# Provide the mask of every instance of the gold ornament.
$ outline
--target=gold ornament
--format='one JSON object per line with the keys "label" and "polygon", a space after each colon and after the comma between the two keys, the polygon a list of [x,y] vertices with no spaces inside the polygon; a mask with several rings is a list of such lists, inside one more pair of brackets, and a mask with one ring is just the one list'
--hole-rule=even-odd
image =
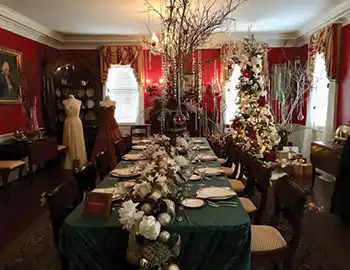
{"label": "gold ornament", "polygon": [[145,203],[141,206],[141,210],[146,214],[147,214],[151,213],[152,209],[152,205],[149,203]]}
{"label": "gold ornament", "polygon": [[166,270],[180,270],[179,266],[178,265],[173,263],[174,264],[169,264],[171,265],[167,266]]}
{"label": "gold ornament", "polygon": [[160,224],[164,227],[168,226],[170,224],[171,220],[171,216],[167,213],[162,213],[160,214],[159,214],[158,218],[157,218]]}
{"label": "gold ornament", "polygon": [[170,233],[167,231],[162,231],[159,236],[159,240],[164,243],[168,242],[170,238]]}

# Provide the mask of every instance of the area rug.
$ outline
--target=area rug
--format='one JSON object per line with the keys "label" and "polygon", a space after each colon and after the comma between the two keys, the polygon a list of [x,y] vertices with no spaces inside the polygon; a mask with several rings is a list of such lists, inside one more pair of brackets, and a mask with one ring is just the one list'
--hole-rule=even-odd
{"label": "area rug", "polygon": [[[48,214],[45,214],[35,222],[10,246],[2,253],[0,255],[0,270],[60,270],[60,266],[53,240],[52,234],[52,230],[49,219]],[[307,235],[303,234],[297,251],[294,260],[294,270],[342,270],[332,263],[324,252],[314,244],[312,238]],[[317,214],[318,209],[311,206],[306,209],[304,220],[306,226],[316,226],[319,224],[307,224],[310,219],[309,216]],[[282,233],[286,234],[285,237],[288,237],[289,231],[288,225],[282,223],[280,227]],[[253,269],[262,270],[270,269],[264,266],[254,266]]]}

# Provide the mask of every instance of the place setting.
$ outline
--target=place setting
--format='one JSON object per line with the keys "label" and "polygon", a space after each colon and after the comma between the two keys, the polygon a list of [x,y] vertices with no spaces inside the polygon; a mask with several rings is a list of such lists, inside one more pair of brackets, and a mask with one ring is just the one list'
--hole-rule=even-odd
{"label": "place setting", "polygon": [[123,160],[128,161],[135,161],[144,160],[145,158],[143,154],[141,153],[127,153],[129,154],[125,154],[122,158]]}
{"label": "place setting", "polygon": [[135,166],[130,166],[132,167],[124,168],[117,168],[111,171],[110,174],[111,177],[122,178],[128,178],[137,176],[140,174],[140,170]]}

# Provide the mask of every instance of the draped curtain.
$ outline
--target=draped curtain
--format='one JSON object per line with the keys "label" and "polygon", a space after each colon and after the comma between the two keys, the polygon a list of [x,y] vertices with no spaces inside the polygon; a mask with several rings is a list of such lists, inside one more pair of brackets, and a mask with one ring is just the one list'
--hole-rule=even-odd
{"label": "draped curtain", "polygon": [[327,26],[315,33],[311,35],[308,46],[308,64],[310,80],[311,82],[314,73],[316,57],[317,53],[323,53],[325,60],[327,73],[330,80],[334,80],[337,82],[339,81],[340,63],[340,52],[342,24],[332,24]]}
{"label": "draped curtain", "polygon": [[100,55],[101,75],[101,79],[103,84],[107,81],[108,71],[111,65],[115,65],[117,64],[122,65],[126,65],[130,64],[133,69],[134,69],[138,82],[142,82],[141,81],[143,69],[143,61],[142,46],[138,45],[114,45],[110,46],[104,46],[100,48]]}
{"label": "draped curtain", "polygon": [[[333,136],[335,121],[335,110],[337,85],[339,81],[340,71],[340,65],[341,28],[341,24],[331,24],[311,35],[308,46],[308,69],[309,81],[314,85],[316,85],[317,89],[310,89],[308,100],[306,124],[302,148],[302,153],[308,157],[310,152],[310,143],[315,140],[331,141]],[[319,91],[324,91],[324,95],[328,97],[327,99],[328,103],[324,109],[326,113],[326,119],[323,127],[315,125],[317,119],[312,118],[318,116],[312,111],[323,104],[314,104],[316,95],[320,95]],[[319,53],[324,60],[324,65],[329,82],[328,87],[324,85],[323,80],[319,81],[319,78],[315,77],[315,71],[316,59],[321,60],[317,56]]]}

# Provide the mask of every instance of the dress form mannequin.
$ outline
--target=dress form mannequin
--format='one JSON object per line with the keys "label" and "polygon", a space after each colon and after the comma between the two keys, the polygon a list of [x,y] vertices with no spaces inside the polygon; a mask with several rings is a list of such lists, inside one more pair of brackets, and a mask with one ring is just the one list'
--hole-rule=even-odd
{"label": "dress form mannequin", "polygon": [[115,106],[116,104],[116,102],[115,101],[111,99],[109,95],[106,95],[105,99],[104,100],[100,102],[100,106],[105,107]]}
{"label": "dress form mannequin", "polygon": [[81,101],[77,99],[72,95],[69,95],[69,97],[63,101],[66,117],[64,124],[63,139],[63,144],[68,147],[68,149],[65,160],[64,167],[66,169],[73,169],[73,162],[79,163],[76,165],[83,165],[87,160],[85,144],[82,123],[79,117],[80,109],[81,105]]}
{"label": "dress form mannequin", "polygon": [[121,135],[119,127],[115,119],[116,102],[114,101],[107,95],[104,100],[100,102],[100,112],[99,131],[96,139],[92,156],[92,161],[95,161],[97,154],[102,150],[107,149],[109,164],[109,168],[112,170],[117,164],[114,144],[117,140],[121,138]]}

